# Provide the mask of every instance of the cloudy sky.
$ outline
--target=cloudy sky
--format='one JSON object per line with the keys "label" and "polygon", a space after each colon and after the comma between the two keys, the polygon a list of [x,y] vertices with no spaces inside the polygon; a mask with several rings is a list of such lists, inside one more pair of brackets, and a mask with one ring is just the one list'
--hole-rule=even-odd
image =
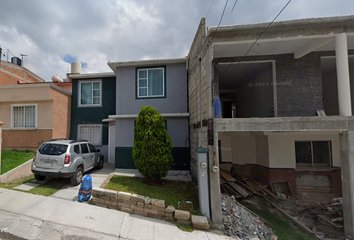
{"label": "cloudy sky", "polygon": [[[56,74],[64,78],[66,73],[70,71],[70,63],[75,60],[82,63],[84,73],[112,71],[107,65],[107,61],[123,61],[149,59],[183,57],[187,55],[201,17],[207,17],[207,26],[218,26],[225,4],[227,3],[221,25],[231,25],[270,22],[289,0],[119,0],[0,0],[0,44],[3,50],[2,60],[10,59],[13,55],[19,57],[23,54],[29,55],[24,57],[24,66],[49,82],[52,76]],[[292,0],[276,21],[305,18],[354,15],[354,0]]]}

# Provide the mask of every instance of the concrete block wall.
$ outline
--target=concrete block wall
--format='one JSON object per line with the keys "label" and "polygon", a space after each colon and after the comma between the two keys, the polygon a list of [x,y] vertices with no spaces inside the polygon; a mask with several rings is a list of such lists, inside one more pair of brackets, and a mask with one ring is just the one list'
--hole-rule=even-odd
{"label": "concrete block wall", "polygon": [[209,225],[207,219],[203,216],[195,216],[190,214],[190,212],[176,209],[172,206],[165,206],[165,201],[157,199],[152,199],[146,196],[138,195],[120,191],[116,191],[100,188],[93,188],[91,192],[92,196],[90,200],[91,204],[106,208],[113,209],[126,212],[131,214],[135,214],[147,217],[166,220],[181,220],[189,222],[196,228],[200,229],[209,230]]}

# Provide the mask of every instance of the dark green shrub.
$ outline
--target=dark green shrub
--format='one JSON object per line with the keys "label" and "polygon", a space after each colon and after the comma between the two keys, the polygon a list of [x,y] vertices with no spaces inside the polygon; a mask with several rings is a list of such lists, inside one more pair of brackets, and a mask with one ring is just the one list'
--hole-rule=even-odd
{"label": "dark green shrub", "polygon": [[148,181],[160,182],[162,178],[167,176],[167,172],[170,170],[173,160],[171,151],[173,146],[171,139],[168,135],[164,125],[164,119],[154,107],[148,106],[142,106],[141,110],[136,121],[136,125],[134,129],[134,135],[133,158],[136,167],[139,171]]}

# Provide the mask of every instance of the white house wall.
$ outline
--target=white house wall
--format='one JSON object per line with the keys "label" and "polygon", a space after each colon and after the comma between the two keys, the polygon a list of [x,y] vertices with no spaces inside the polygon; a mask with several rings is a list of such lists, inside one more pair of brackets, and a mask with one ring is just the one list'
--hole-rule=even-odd
{"label": "white house wall", "polygon": [[314,141],[318,140],[327,141],[332,141],[332,147],[333,167],[340,167],[340,149],[339,134],[338,132],[328,133],[320,133],[308,132],[306,133],[277,133],[268,135],[269,153],[270,168],[296,168],[295,142],[296,141]]}

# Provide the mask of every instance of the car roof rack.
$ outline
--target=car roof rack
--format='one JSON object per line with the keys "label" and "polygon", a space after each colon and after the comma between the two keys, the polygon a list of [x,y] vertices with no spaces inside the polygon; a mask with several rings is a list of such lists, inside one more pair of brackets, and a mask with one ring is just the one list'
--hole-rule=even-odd
{"label": "car roof rack", "polygon": [[84,142],[88,142],[88,140],[80,139],[75,139],[77,140],[72,140],[68,143]]}
{"label": "car roof rack", "polygon": [[56,139],[51,139],[46,142],[49,142],[61,140],[69,140],[65,138],[58,138]]}

